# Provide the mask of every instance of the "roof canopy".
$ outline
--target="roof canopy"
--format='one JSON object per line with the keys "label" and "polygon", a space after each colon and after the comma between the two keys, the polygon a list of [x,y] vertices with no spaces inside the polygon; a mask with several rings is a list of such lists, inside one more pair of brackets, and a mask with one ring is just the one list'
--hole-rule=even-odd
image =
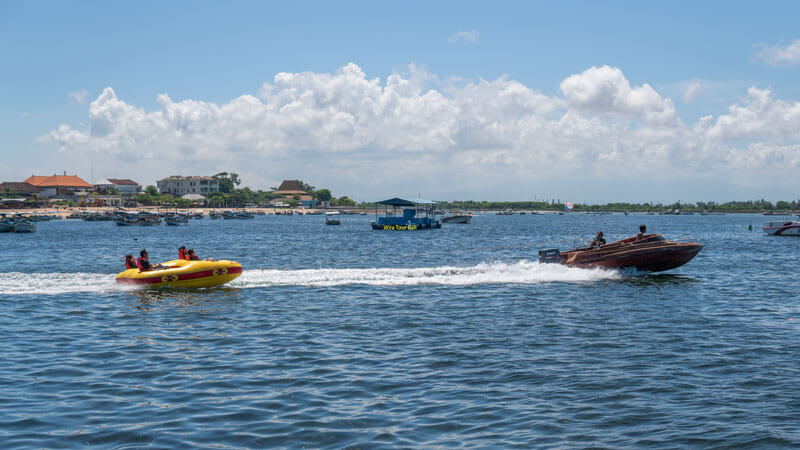
{"label": "roof canopy", "polygon": [[378,202],[377,204],[393,206],[412,206],[420,204],[430,205],[431,204],[436,204],[435,201],[418,198],[408,199],[404,199],[395,197],[395,198],[390,199]]}
{"label": "roof canopy", "polygon": [[51,176],[32,176],[24,181],[35,186],[44,187],[87,187],[89,188],[94,187],[77,176],[71,175],[55,175]]}

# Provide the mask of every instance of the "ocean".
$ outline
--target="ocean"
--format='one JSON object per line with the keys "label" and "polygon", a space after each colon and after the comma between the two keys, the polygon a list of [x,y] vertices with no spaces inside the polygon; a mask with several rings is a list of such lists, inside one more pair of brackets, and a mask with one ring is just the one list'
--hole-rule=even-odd
{"label": "ocean", "polygon": [[[678,216],[565,214],[561,215],[476,215],[470,225],[445,225],[439,230],[408,232],[370,230],[370,216],[341,216],[341,226],[325,226],[323,216],[259,216],[251,220],[195,220],[182,227],[118,227],[112,222],[53,221],[39,223],[36,234],[0,233],[0,434],[3,448],[175,448],[216,447],[225,448],[304,447],[318,448],[473,447],[572,448],[797,448],[800,444],[800,287],[795,269],[800,261],[800,238],[764,236],[759,227],[767,218],[758,215]],[[538,264],[537,250],[549,247],[567,249],[602,230],[609,241],[635,235],[641,223],[670,239],[696,239],[706,247],[686,266],[654,275]],[[244,275],[223,287],[201,290],[147,290],[115,285],[114,276],[123,269],[123,255],[147,248],[152,262],[175,259],[179,245],[193,248],[201,256],[242,262]]]}

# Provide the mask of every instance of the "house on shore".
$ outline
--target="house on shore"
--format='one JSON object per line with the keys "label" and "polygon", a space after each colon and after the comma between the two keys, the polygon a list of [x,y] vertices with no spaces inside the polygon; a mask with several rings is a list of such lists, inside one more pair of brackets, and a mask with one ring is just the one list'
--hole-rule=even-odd
{"label": "house on shore", "polygon": [[157,188],[161,194],[170,194],[177,197],[181,197],[187,194],[196,194],[206,196],[212,193],[219,192],[219,183],[215,178],[206,176],[176,176],[167,177],[157,181]]}
{"label": "house on shore", "polygon": [[309,208],[315,208],[317,204],[317,200],[313,198],[313,196],[302,189],[299,180],[284,180],[278,188],[277,190],[273,191],[273,194],[280,196],[286,199],[287,202],[291,200],[297,195],[302,206]]}
{"label": "house on shore", "polygon": [[75,199],[80,197],[84,197],[94,190],[94,186],[88,183],[76,175],[65,175],[39,176],[33,175],[24,181],[40,189],[40,195],[44,197],[51,198]]}
{"label": "house on shore", "polygon": [[142,192],[142,186],[134,181],[129,179],[115,179],[109,178],[96,183],[94,185],[96,192],[107,193],[114,191],[121,195],[135,195]]}

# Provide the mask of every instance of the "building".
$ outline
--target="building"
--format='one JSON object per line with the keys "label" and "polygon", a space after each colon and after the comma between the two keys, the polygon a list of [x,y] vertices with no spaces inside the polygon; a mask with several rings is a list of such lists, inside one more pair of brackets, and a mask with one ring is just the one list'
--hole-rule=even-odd
{"label": "building", "polygon": [[77,197],[86,195],[94,190],[94,186],[74,175],[66,175],[66,171],[64,175],[42,176],[32,176],[24,181],[40,189],[40,195],[50,198],[57,197]]}
{"label": "building", "polygon": [[135,182],[129,179],[105,179],[107,180],[102,180],[94,185],[97,192],[107,193],[114,190],[121,195],[135,195],[142,192],[142,186]]}
{"label": "building", "polygon": [[312,195],[304,191],[301,186],[299,180],[284,180],[278,188],[273,194],[278,195],[288,200],[292,200],[297,195],[301,204],[306,207],[313,208],[315,207],[317,202]]}
{"label": "building", "polygon": [[211,193],[219,192],[219,185],[217,180],[211,177],[199,176],[171,176],[157,181],[157,188],[161,194],[170,194],[177,197],[181,197],[187,194],[197,194],[205,196]]}
{"label": "building", "polygon": [[35,194],[39,194],[42,189],[29,183],[25,182],[5,182],[0,184],[0,195],[6,195],[8,192],[16,196],[27,197],[31,197]]}

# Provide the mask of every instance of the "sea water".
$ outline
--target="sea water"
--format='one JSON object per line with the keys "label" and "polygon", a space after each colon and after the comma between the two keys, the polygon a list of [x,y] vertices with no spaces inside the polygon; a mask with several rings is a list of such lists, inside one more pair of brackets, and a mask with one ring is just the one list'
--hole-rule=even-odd
{"label": "sea water", "polygon": [[[341,216],[341,226],[325,226],[323,216],[259,216],[252,220],[196,220],[179,227],[118,227],[112,222],[55,221],[39,223],[36,234],[0,234],[0,437],[3,448],[124,447],[489,447],[800,447],[800,283],[797,276],[800,238],[770,237],[758,231],[763,218],[756,215],[699,216],[573,215],[476,216],[470,225],[445,225],[439,230],[404,232],[371,230],[368,216]],[[634,235],[641,223],[670,239],[697,239],[706,247],[687,265],[662,274],[642,274],[538,264],[537,250],[548,247],[567,249],[602,230],[609,241]],[[181,244],[193,248],[203,257],[236,260],[246,268],[242,276],[223,287],[200,290],[148,290],[116,286],[114,276],[123,269],[123,255],[148,248],[152,262],[174,259]]]}

